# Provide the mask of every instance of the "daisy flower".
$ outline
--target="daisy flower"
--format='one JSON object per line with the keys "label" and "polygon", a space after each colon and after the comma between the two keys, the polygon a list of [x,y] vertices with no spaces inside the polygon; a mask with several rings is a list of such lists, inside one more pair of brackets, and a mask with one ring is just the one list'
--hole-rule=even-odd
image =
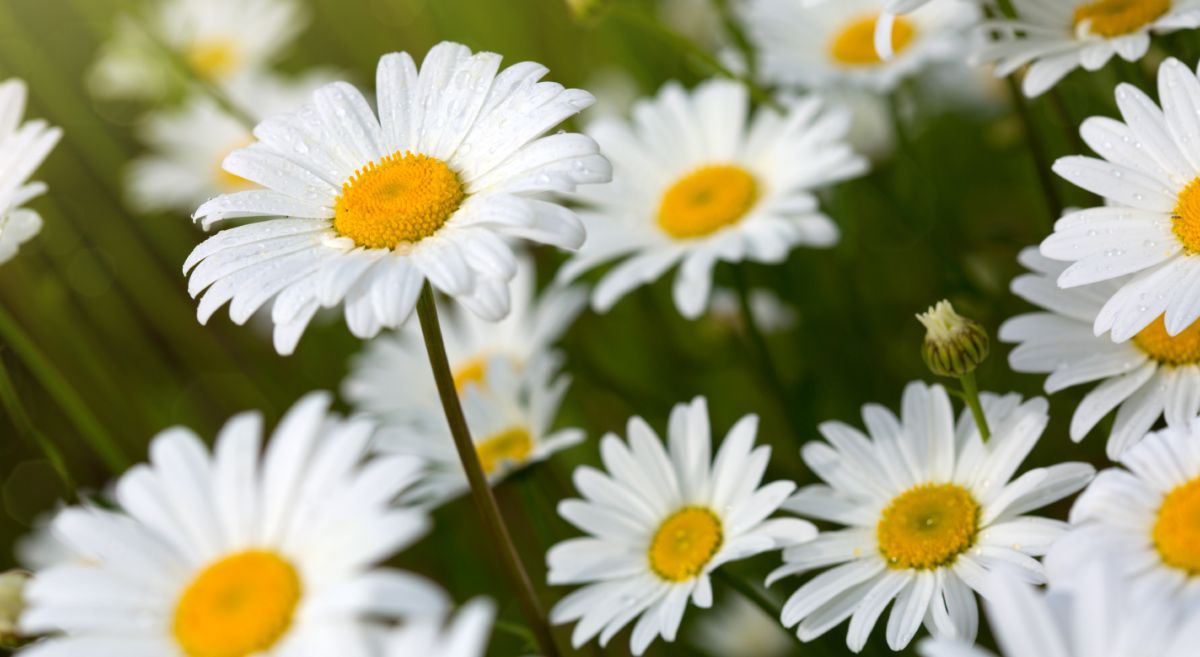
{"label": "daisy flower", "polygon": [[978,20],[979,10],[969,2],[937,2],[922,7],[906,15],[892,18],[891,56],[885,59],[877,49],[875,41],[878,21],[887,4],[884,0],[831,0],[808,4],[791,0],[748,0],[743,9],[743,21],[758,52],[760,74],[772,83],[810,88],[849,86],[880,92],[890,92],[904,79],[915,75],[932,62],[961,58],[964,54],[967,28]]}
{"label": "daisy flower", "polygon": [[[1109,557],[1080,564],[1084,570],[1066,586],[1053,585],[1046,591],[1041,591],[1017,579],[997,573],[988,579],[987,611],[991,627],[1003,657],[1144,657],[1191,657],[1200,641],[1200,608],[1187,608],[1157,591],[1136,591],[1129,580],[1118,575],[1121,561]],[[922,642],[920,652],[923,657],[992,657],[992,653],[959,640],[936,639]]]}
{"label": "daisy flower", "polygon": [[1039,438],[1048,420],[1046,400],[1039,398],[1022,403],[1018,395],[983,396],[983,407],[994,435],[985,443],[967,411],[955,422],[950,400],[944,388],[913,382],[904,390],[901,418],[877,405],[865,405],[862,416],[870,437],[841,422],[826,422],[819,427],[827,442],[811,441],[801,450],[806,463],[825,483],[804,487],[784,507],[808,517],[846,525],[845,529],[823,533],[816,541],[784,550],[784,565],[771,574],[768,584],[786,576],[832,567],[810,579],[792,595],[783,608],[782,622],[787,628],[799,624],[797,636],[807,642],[849,619],[848,646],[858,653],[887,606],[895,600],[886,627],[887,644],[896,652],[907,646],[923,623],[936,635],[974,639],[978,613],[973,589],[979,592],[983,575],[999,565],[1014,565],[1016,575],[1033,582],[1045,581],[1037,559],[1066,528],[1065,523],[1024,514],[1076,492],[1094,475],[1091,465],[1070,463],[1032,470],[1009,482]]}
{"label": "daisy flower", "polygon": [[[156,212],[166,210],[192,211],[199,205],[216,195],[252,189],[254,184],[223,169],[223,162],[229,154],[252,143],[255,136],[239,119],[230,115],[207,95],[198,93],[191,95],[180,108],[150,112],[137,133],[150,152],[131,162],[125,176],[126,193],[131,206],[139,212]],[[235,84],[230,94],[234,102],[261,118],[291,109],[303,103],[317,87],[329,81],[330,74],[317,72],[293,81],[270,75],[255,76],[253,80]]]}
{"label": "daisy flower", "polygon": [[[577,288],[550,286],[539,296],[536,289],[536,268],[531,258],[519,256],[516,276],[512,282],[511,312],[498,322],[487,321],[453,306],[439,309],[444,341],[452,374],[460,393],[471,383],[483,383],[490,362],[499,357],[520,371],[534,360],[553,354],[553,346],[586,305],[587,293]],[[368,343],[360,355],[353,359],[350,373],[342,387],[343,395],[358,408],[394,424],[417,424],[423,429],[446,428],[420,328],[412,324],[393,334],[384,335]],[[396,390],[406,390],[402,396]]]}
{"label": "daisy flower", "polygon": [[579,183],[608,181],[611,169],[591,138],[573,133],[543,134],[593,102],[589,93],[540,80],[547,69],[529,61],[499,71],[500,56],[490,53],[472,54],[467,47],[445,41],[431,49],[419,71],[408,53],[388,54],[380,60],[377,78],[378,118],[359,91],[344,82],[322,86],[299,111],[270,117],[255,128],[256,142],[225,159],[225,170],[264,187],[220,196],[199,207],[195,216],[205,227],[236,216],[266,218],[221,232],[198,246],[185,263],[191,295],[204,293],[197,312],[202,323],[228,301],[232,320],[241,323],[270,301],[277,352],[290,354],[317,309],[342,305],[350,332],[363,339],[405,323],[426,280],[485,319],[498,320],[509,312],[509,281],[516,272],[516,259],[506,238],[517,238],[576,249],[584,239],[583,226],[573,212],[542,197],[549,192],[572,192]]}
{"label": "daisy flower", "polygon": [[39,182],[28,182],[29,178],[45,159],[61,137],[61,129],[50,127],[42,120],[22,121],[27,95],[26,85],[20,79],[10,79],[0,83],[0,265],[14,257],[22,244],[34,237],[41,229],[42,219],[36,211],[23,207],[28,201],[46,192],[46,184]]}
{"label": "daisy flower", "polygon": [[1189,426],[1171,427],[1151,434],[1121,455],[1118,460],[1122,467],[1103,470],[1080,496],[1071,512],[1072,531],[1057,544],[1046,564],[1052,580],[1098,554],[1112,554],[1118,557],[1119,570],[1128,575],[1139,585],[1169,594],[1178,603],[1200,604],[1200,419],[1193,419]]}
{"label": "daisy flower", "polygon": [[701,397],[688,404],[678,404],[670,415],[668,448],[640,417],[629,419],[627,445],[614,435],[604,436],[600,453],[608,474],[586,466],[576,469],[574,481],[584,498],[561,501],[558,513],[589,536],[559,542],[547,554],[550,584],[584,584],[561,600],[550,613],[554,624],[577,622],[571,639],[576,649],[598,635],[601,646],[637,618],[630,642],[634,655],[641,655],[657,636],[673,642],[689,601],[704,609],[713,603],[711,573],[723,564],[812,539],[817,532],[811,523],[789,518],[768,519],[796,486],[781,480],[759,487],[771,453],[768,446],[753,447],[758,423],[756,415],[744,416],[730,431],[710,463],[711,441],[707,403]]}
{"label": "daisy flower", "polygon": [[1034,97],[1047,91],[1068,74],[1079,67],[1092,72],[1102,68],[1115,56],[1134,63],[1147,54],[1152,35],[1200,27],[1200,0],[1011,0],[1018,18],[986,21],[981,28],[990,38],[979,46],[975,59],[996,63],[995,75],[1005,77],[1028,65],[1022,85],[1025,96]]}
{"label": "daisy flower", "polygon": [[61,563],[38,573],[29,586],[22,628],[26,635],[54,634],[22,653],[31,657],[74,657],[80,655],[119,655],[143,657],[257,657],[322,655],[336,650],[359,656],[372,620],[435,612],[445,607],[444,595],[432,584],[406,573],[372,567],[414,541],[429,527],[428,518],[416,510],[391,507],[391,500],[415,479],[419,465],[414,459],[398,457],[361,463],[374,427],[364,420],[343,420],[328,413],[329,396],[315,393],[300,401],[278,425],[260,459],[262,419],[255,413],[235,417],[220,431],[212,455],[198,436],[182,427],[166,431],[151,441],[150,464],[136,466],[118,480],[114,511],[91,505],[66,509],[56,517],[52,530],[83,560]]}
{"label": "daisy flower", "polygon": [[308,14],[296,0],[162,0],[144,19],[121,15],[115,25],[113,37],[103,46],[90,73],[89,87],[99,97],[155,99],[185,84],[161,49],[169,48],[199,77],[224,88],[243,77],[264,72],[295,39],[308,22]]}
{"label": "daisy flower", "polygon": [[476,600],[465,605],[445,627],[437,616],[426,616],[412,620],[387,635],[379,651],[375,654],[381,657],[484,657],[491,628],[495,615],[495,606],[487,600]]}
{"label": "daisy flower", "polygon": [[1177,338],[1200,330],[1195,324],[1200,315],[1200,155],[1193,145],[1200,140],[1200,79],[1178,60],[1168,59],[1159,69],[1159,86],[1162,110],[1140,90],[1126,83],[1117,87],[1116,98],[1126,123],[1104,118],[1089,118],[1082,126],[1081,135],[1104,159],[1077,156],[1061,158],[1053,170],[1071,182],[1105,198],[1104,206],[1069,213],[1057,222],[1054,233],[1041,243],[1041,253],[1050,258],[1073,263],[1058,277],[1058,286],[1068,288],[1117,279],[1121,281],[1094,319],[1093,330],[1098,335],[1110,330],[1113,341],[1127,341],[1149,327],[1161,324],[1155,334]]}
{"label": "daisy flower", "polygon": [[1060,290],[1055,282],[1067,265],[1043,257],[1034,249],[1021,252],[1020,261],[1032,271],[1013,280],[1013,292],[1045,310],[1012,318],[999,327],[1000,340],[1019,344],[1009,355],[1009,363],[1015,371],[1050,374],[1044,386],[1048,394],[1076,385],[1100,381],[1075,410],[1070,427],[1070,438],[1079,442],[1107,414],[1117,408],[1115,421],[1108,440],[1108,457],[1115,459],[1144,436],[1164,413],[1169,426],[1187,426],[1200,410],[1200,327],[1195,326],[1175,337],[1168,336],[1161,317],[1126,342],[1116,343],[1106,337],[1093,335],[1092,324],[1106,301],[1119,288],[1120,280]]}
{"label": "daisy flower", "polygon": [[842,141],[850,125],[845,112],[823,110],[822,101],[809,97],[792,104],[785,116],[765,107],[748,120],[749,100],[744,85],[714,78],[689,93],[676,83],[668,83],[655,98],[635,104],[632,123],[603,118],[587,129],[614,161],[614,183],[610,187],[585,190],[579,195],[590,207],[582,212],[589,238],[582,251],[560,271],[560,280],[568,280],[601,263],[622,256],[630,256],[608,272],[594,290],[592,306],[603,313],[628,291],[654,280],[677,263],[681,263],[674,284],[674,301],[684,317],[697,318],[707,309],[712,283],[712,270],[717,261],[782,262],[794,246],[828,247],[838,240],[837,226],[820,212],[813,189],[862,174],[868,165]]}
{"label": "daisy flower", "polygon": [[[463,410],[483,471],[493,485],[517,470],[545,460],[557,452],[580,443],[586,437],[582,430],[573,428],[554,430],[552,426],[570,382],[569,376],[557,375],[558,359],[542,356],[518,371],[506,358],[497,355],[483,367],[483,379],[466,383],[460,394]],[[382,428],[375,448],[382,453],[408,455],[420,458],[425,463],[420,479],[402,499],[407,502],[436,505],[466,493],[470,487],[441,408],[431,402],[422,421]]]}

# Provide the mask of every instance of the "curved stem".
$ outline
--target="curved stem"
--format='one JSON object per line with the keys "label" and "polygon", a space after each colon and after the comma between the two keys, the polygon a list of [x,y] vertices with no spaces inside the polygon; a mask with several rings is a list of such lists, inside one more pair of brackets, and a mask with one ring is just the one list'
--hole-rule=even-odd
{"label": "curved stem", "polygon": [[36,428],[21,402],[19,394],[3,362],[2,352],[0,354],[0,401],[18,433],[24,437],[41,450],[65,486],[68,496],[75,497],[75,486],[61,453],[51,440]]}
{"label": "curved stem", "polygon": [[970,409],[984,442],[988,441],[991,435],[991,431],[982,407],[979,395],[977,381],[973,371],[967,373],[959,378],[963,388],[963,398]]}
{"label": "curved stem", "polygon": [[543,657],[559,657],[548,620],[540,605],[531,580],[522,562],[481,465],[465,419],[446,353],[435,301],[430,283],[425,282],[416,307],[428,355],[440,398],[457,451],[465,471],[475,503],[496,546],[515,588],[520,605]]}
{"label": "curved stem", "polygon": [[20,326],[4,309],[0,306],[0,337],[25,364],[72,422],[85,440],[110,469],[115,473],[121,472],[130,464],[118,445],[88,408],[82,399],[61,374],[37,347]]}

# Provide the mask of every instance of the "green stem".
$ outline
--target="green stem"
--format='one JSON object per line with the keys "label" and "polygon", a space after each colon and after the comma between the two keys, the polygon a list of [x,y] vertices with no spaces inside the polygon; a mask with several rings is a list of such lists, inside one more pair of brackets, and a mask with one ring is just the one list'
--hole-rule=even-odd
{"label": "green stem", "polygon": [[1029,106],[1014,76],[1008,76],[1005,81],[1014,107],[1022,123],[1033,160],[1036,175],[1044,197],[1050,216],[1044,227],[1048,229],[1063,213],[1063,204],[1051,176],[1051,164],[1048,158],[1045,146],[1037,132]]}
{"label": "green stem", "polygon": [[799,435],[800,427],[793,417],[791,400],[786,387],[774,364],[766,338],[753,312],[749,279],[744,264],[736,264],[733,268],[734,282],[746,336],[754,352],[763,376],[777,397],[783,413],[795,434]]}
{"label": "green stem", "polygon": [[[732,589],[753,605],[757,607],[766,615],[774,621],[779,622],[782,616],[782,608],[776,603],[763,591],[753,584],[731,573],[726,569],[717,569],[712,572],[712,578]],[[803,645],[798,636],[793,632],[787,631],[788,635],[799,644]]]}
{"label": "green stem", "polygon": [[636,11],[631,10],[623,5],[618,5],[611,10],[610,15],[629,25],[652,35],[683,53],[701,62],[707,69],[723,77],[739,82],[746,86],[752,97],[759,103],[781,112],[785,109],[762,87],[749,76],[737,73],[723,64],[719,59],[698,46],[689,39],[669,29],[658,22]]}
{"label": "green stem", "polygon": [[991,435],[990,429],[980,401],[977,383],[974,370],[961,376],[960,380],[963,390],[963,397],[971,412],[984,442],[988,441]]}
{"label": "green stem", "polygon": [[540,605],[531,580],[521,560],[480,463],[464,414],[448,361],[431,284],[425,282],[417,302],[417,312],[428,355],[440,398],[456,448],[466,474],[474,500],[515,588],[520,605],[539,647],[542,657],[560,657],[548,620]]}
{"label": "green stem", "polygon": [[128,467],[129,461],[118,445],[88,408],[83,400],[62,375],[37,347],[20,326],[4,309],[0,306],[0,337],[25,364],[72,422],[83,437],[111,471],[118,473]]}
{"label": "green stem", "polygon": [[69,496],[74,497],[76,488],[61,453],[51,440],[35,427],[21,402],[19,395],[0,354],[0,401],[17,431],[42,452],[63,483]]}

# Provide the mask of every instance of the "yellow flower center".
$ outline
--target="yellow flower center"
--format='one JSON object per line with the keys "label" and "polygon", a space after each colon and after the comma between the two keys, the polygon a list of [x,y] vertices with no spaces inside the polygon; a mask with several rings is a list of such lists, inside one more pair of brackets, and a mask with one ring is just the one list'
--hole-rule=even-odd
{"label": "yellow flower center", "polygon": [[1159,511],[1152,535],[1156,547],[1164,562],[1171,566],[1185,571],[1193,576],[1200,575],[1200,478],[1196,478],[1176,488],[1166,495]]}
{"label": "yellow flower center", "polygon": [[1176,208],[1173,213],[1173,221],[1172,226],[1174,234],[1183,246],[1185,251],[1190,254],[1200,254],[1200,178],[1196,178],[1184,188],[1179,195]]}
{"label": "yellow flower center", "polygon": [[723,528],[720,520],[711,510],[701,507],[686,507],[667,518],[659,527],[652,540],[648,553],[651,569],[663,579],[674,582],[687,581],[699,575],[705,566],[719,550],[723,542]]}
{"label": "yellow flower center", "polygon": [[263,551],[246,551],[226,557],[203,570],[182,594],[176,606],[173,625],[174,636],[183,652],[189,657],[248,657],[272,648],[291,626],[295,610],[301,598],[302,588],[298,573],[291,564],[273,552]]}
{"label": "yellow flower center", "polygon": [[[844,25],[840,31],[836,33],[829,47],[830,56],[837,62],[849,66],[872,66],[881,64],[883,60],[875,47],[875,32],[879,14],[873,14],[857,18]],[[902,17],[895,17],[892,35],[892,48],[894,53],[899,54],[911,44],[916,34],[915,27],[911,21]]]}
{"label": "yellow flower center", "polygon": [[224,169],[223,164],[228,155],[234,151],[251,145],[255,140],[251,135],[247,137],[228,148],[218,159],[216,163],[216,183],[219,189],[228,192],[236,191],[252,187],[253,183],[238,175],[231,173]]}
{"label": "yellow flower center", "polygon": [[230,39],[219,38],[205,41],[199,41],[192,44],[185,50],[184,57],[194,72],[202,78],[209,80],[216,80],[227,76],[233,72],[240,62],[239,49],[236,43]]}
{"label": "yellow flower center", "polygon": [[1074,24],[1076,28],[1085,28],[1088,33],[1108,37],[1116,37],[1134,32],[1158,19],[1171,9],[1171,0],[1095,0],[1078,5],[1074,13]]}
{"label": "yellow flower center", "polygon": [[679,239],[703,237],[741,220],[757,201],[759,192],[757,182],[751,174],[741,167],[732,165],[712,165],[698,169],[680,179],[664,193],[658,212],[658,224],[667,234]]}
{"label": "yellow flower center", "polygon": [[436,233],[460,206],[466,196],[458,175],[439,159],[409,152],[397,152],[377,162],[372,162],[355,173],[344,185],[335,206],[334,226],[338,233],[350,238],[361,247],[390,249],[404,244],[417,242]]}
{"label": "yellow flower center", "polygon": [[896,497],[883,512],[877,527],[877,536],[880,549],[889,567],[895,569],[931,569],[951,564],[958,556],[972,546],[977,535],[980,507],[967,490],[955,484],[923,484],[910,489]]}
{"label": "yellow flower center", "polygon": [[487,371],[487,359],[483,357],[477,357],[471,359],[456,370],[453,375],[455,386],[460,396],[469,384],[474,384],[478,386],[482,386],[485,380]]}
{"label": "yellow flower center", "polygon": [[1133,343],[1150,357],[1162,364],[1176,366],[1200,363],[1200,320],[1185,328],[1177,337],[1168,335],[1162,315],[1133,337]]}
{"label": "yellow flower center", "polygon": [[504,463],[521,464],[528,459],[533,449],[533,440],[530,432],[521,426],[503,431],[477,443],[476,449],[483,471],[489,475],[494,474]]}

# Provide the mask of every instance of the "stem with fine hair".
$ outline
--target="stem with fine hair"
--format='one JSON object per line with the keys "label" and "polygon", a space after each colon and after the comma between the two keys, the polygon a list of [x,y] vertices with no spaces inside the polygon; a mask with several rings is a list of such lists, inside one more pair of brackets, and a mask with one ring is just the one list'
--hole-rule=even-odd
{"label": "stem with fine hair", "polygon": [[103,427],[75,390],[38,348],[15,320],[4,308],[0,306],[0,340],[6,343],[37,379],[75,426],[85,440],[112,472],[119,473],[129,466],[129,461],[119,446]]}
{"label": "stem with fine hair", "polygon": [[970,409],[984,443],[989,440],[991,433],[979,396],[978,387],[974,371],[961,375],[960,380],[963,390],[963,398]]}
{"label": "stem with fine hair", "polygon": [[75,486],[61,453],[53,442],[36,428],[21,402],[20,396],[4,364],[2,351],[0,353],[0,403],[4,408],[17,432],[42,451],[48,461],[64,485],[69,496],[74,498]]}
{"label": "stem with fine hair", "polygon": [[504,565],[516,590],[518,600],[543,657],[560,657],[548,620],[540,605],[531,580],[521,560],[482,467],[463,412],[445,348],[432,287],[425,281],[418,300],[416,308],[427,352],[441,401],[457,451],[465,471],[475,503],[494,542],[499,549]]}

